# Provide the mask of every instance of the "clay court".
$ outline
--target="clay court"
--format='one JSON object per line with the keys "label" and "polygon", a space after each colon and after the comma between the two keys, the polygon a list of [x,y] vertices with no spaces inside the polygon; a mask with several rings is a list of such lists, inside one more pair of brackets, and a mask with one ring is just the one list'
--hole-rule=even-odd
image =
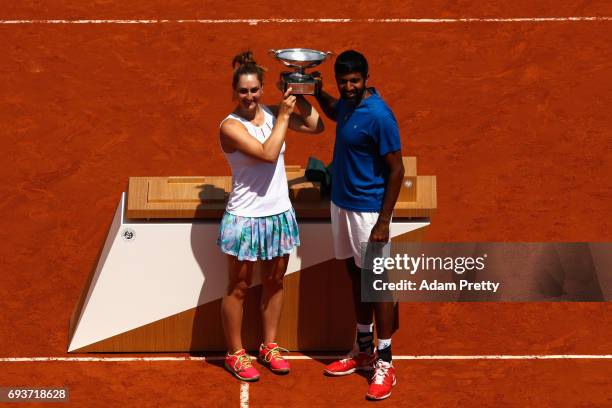
{"label": "clay court", "polygon": [[[67,354],[68,322],[103,244],[118,201],[131,176],[230,175],[218,142],[218,124],[232,108],[230,59],[248,47],[269,70],[265,103],[274,104],[280,99],[272,85],[282,67],[265,53],[271,48],[305,47],[338,53],[350,47],[361,51],[370,59],[370,80],[394,111],[400,126],[404,155],[417,156],[421,173],[437,176],[438,208],[424,237],[428,242],[612,242],[612,117],[612,4],[604,1],[514,1],[355,2],[348,6],[317,1],[304,3],[236,2],[230,5],[186,0],[171,2],[97,1],[88,6],[76,1],[54,0],[26,1],[4,6],[0,14],[0,129],[2,149],[0,208],[2,212],[0,256],[0,387],[69,387],[71,405],[87,407],[296,406],[365,406],[366,377],[327,378],[321,375],[325,356],[291,353],[292,374],[280,377],[264,371],[260,382],[244,386],[223,370],[218,355],[160,354]],[[612,407],[612,305],[606,302],[560,303],[401,303],[401,327],[392,340],[399,383],[384,406]],[[287,135],[286,164],[305,165],[309,155],[330,162],[334,137],[334,124],[327,122],[324,134],[315,136]],[[320,66],[326,89],[335,92],[331,62]]]}

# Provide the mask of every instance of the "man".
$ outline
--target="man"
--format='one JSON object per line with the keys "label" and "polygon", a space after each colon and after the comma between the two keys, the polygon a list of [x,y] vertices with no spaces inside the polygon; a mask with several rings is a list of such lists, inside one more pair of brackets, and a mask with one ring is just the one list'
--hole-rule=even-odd
{"label": "man", "polygon": [[[319,88],[316,97],[325,115],[337,123],[333,160],[331,202],[331,216],[335,255],[337,259],[345,259],[352,283],[354,307],[357,319],[357,334],[354,349],[346,358],[328,365],[324,370],[327,375],[340,376],[350,374],[358,370],[374,370],[366,397],[377,400],[389,397],[396,382],[395,370],[392,364],[391,339],[393,330],[394,306],[392,302],[361,302],[361,243],[366,242],[388,242],[391,217],[401,186],[404,174],[398,125],[392,112],[374,89],[366,87],[368,76],[368,64],[364,55],[352,50],[341,53],[337,58],[334,67],[336,81],[340,95],[339,101]],[[373,352],[373,316],[376,320],[377,339],[377,353]]]}

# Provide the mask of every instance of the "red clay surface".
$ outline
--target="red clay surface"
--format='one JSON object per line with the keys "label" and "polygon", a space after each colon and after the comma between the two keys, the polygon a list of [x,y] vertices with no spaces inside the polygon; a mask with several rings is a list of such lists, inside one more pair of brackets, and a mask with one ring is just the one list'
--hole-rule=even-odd
{"label": "red clay surface", "polygon": [[[279,97],[273,85],[281,66],[265,55],[266,49],[303,46],[339,52],[350,47],[362,50],[371,61],[371,82],[393,108],[401,128],[404,154],[418,156],[418,173],[438,176],[438,210],[426,237],[430,241],[611,241],[612,120],[608,111],[612,103],[612,22],[561,22],[557,23],[390,24],[128,25],[0,25],[0,89],[1,158],[0,227],[0,311],[2,357],[65,355],[68,320],[105,237],[116,206],[130,176],[230,174],[217,142],[218,123],[232,108],[229,65],[233,54],[249,46],[269,70],[265,101],[275,104]],[[401,307],[401,329],[393,341],[396,354],[611,354],[612,306],[608,303],[490,304],[406,304]],[[400,362],[402,377],[392,399],[418,406],[467,406],[482,397],[484,406],[610,406],[610,360],[594,362]],[[509,5],[453,2],[384,6],[361,9],[311,3],[299,14],[289,5],[215,8],[200,2],[179,2],[170,6],[146,2],[81,4],[81,2],[19,2],[3,8],[0,18],[231,18],[304,17],[517,17],[583,15],[612,15],[612,7],[607,1],[572,4],[513,2]],[[211,403],[238,405],[238,386],[219,368],[187,363],[88,363],[2,364],[0,385],[54,385],[56,381],[73,381],[73,403],[97,396],[104,405],[145,406]],[[268,405],[273,394],[284,404],[301,405],[312,395],[330,401],[348,394],[357,403],[365,390],[364,378],[320,379],[316,362],[293,363],[304,372],[277,380],[281,391],[273,391],[269,377],[252,388],[252,406]],[[333,147],[333,124],[328,123],[325,134],[313,137],[289,136],[286,163],[303,165],[311,154],[328,162]],[[333,90],[331,63],[321,66],[328,90]],[[115,393],[98,392],[105,383]],[[171,389],[180,393],[173,403]]]}
{"label": "red clay surface", "polygon": [[273,2],[262,0],[241,1],[226,3],[208,0],[190,0],[158,1],[134,0],[122,2],[103,0],[87,3],[76,0],[50,0],[42,2],[37,0],[25,0],[5,5],[0,13],[1,19],[80,19],[84,18],[103,19],[203,19],[214,18],[218,19],[279,18],[450,18],[473,17],[547,17],[570,16],[612,16],[612,5],[606,0],[560,2],[552,0],[541,0],[536,2],[525,0],[518,0],[510,2],[495,0],[485,0],[477,2],[463,0],[455,1],[443,0],[421,1],[384,1],[376,2],[361,0],[349,2],[326,2],[318,0],[306,2]]}
{"label": "red clay surface", "polygon": [[[612,402],[612,395],[609,390],[612,365],[605,361],[396,361],[398,383],[389,399],[375,404],[384,406],[421,407],[609,407]],[[190,361],[186,362],[92,363],[56,362],[50,363],[0,364],[6,386],[26,386],[66,387],[70,389],[70,405],[93,407],[214,407],[239,406],[240,384],[216,364]],[[249,386],[249,407],[287,407],[372,406],[364,399],[367,388],[367,378],[358,374],[339,378],[325,377],[322,373],[323,361],[291,361],[293,372],[286,376],[277,376],[263,369],[260,381]],[[40,404],[17,404],[16,406],[40,406]],[[51,404],[51,406],[65,406],[68,404]]]}
{"label": "red clay surface", "polygon": [[[0,364],[2,386],[11,387],[61,387],[70,389],[70,404],[62,403],[50,404],[50,406],[107,407],[188,407],[203,406],[210,407],[239,406],[239,397],[240,383],[230,379],[222,369],[208,363],[193,362],[141,362],[135,363],[113,362],[71,362]],[[41,406],[39,404],[9,404],[18,407],[25,405]]]}
{"label": "red clay surface", "polygon": [[[422,407],[544,407],[575,406],[604,407],[612,404],[612,393],[600,392],[610,384],[611,364],[603,362],[549,361],[544,362],[524,361],[501,362],[485,361],[404,362],[394,363],[398,370],[398,383],[389,399],[377,403],[383,406]],[[269,374],[260,379],[261,383],[249,388],[251,406],[292,406],[296,404],[296,395],[308,396],[308,406],[371,406],[371,402],[366,402],[364,396],[367,389],[367,379],[359,375],[337,378],[323,377],[320,372],[323,365],[311,361],[293,365],[299,367],[300,373],[290,378],[279,378]],[[277,391],[270,393],[271,385]],[[581,405],[580,400],[589,402]]]}

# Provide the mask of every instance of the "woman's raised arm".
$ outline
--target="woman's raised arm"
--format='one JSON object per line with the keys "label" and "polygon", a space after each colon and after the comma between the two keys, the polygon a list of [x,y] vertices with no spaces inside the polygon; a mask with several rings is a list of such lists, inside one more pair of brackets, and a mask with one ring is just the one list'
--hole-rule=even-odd
{"label": "woman's raised arm", "polygon": [[290,87],[283,96],[281,103],[277,108],[278,113],[275,125],[270,136],[264,143],[261,143],[251,136],[243,125],[238,121],[231,119],[226,120],[222,125],[220,129],[220,137],[223,150],[229,153],[237,150],[245,154],[260,160],[272,163],[276,161],[280,153],[290,121],[291,116],[296,103],[296,97],[290,95],[291,89]]}

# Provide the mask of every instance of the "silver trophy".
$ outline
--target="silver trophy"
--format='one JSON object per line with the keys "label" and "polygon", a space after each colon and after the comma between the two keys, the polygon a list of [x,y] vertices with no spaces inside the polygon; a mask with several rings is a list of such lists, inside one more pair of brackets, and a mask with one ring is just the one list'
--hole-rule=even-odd
{"label": "silver trophy", "polygon": [[274,57],[286,66],[296,69],[292,72],[281,72],[281,82],[283,85],[283,91],[290,87],[292,88],[292,94],[311,95],[315,94],[317,80],[311,75],[304,73],[305,69],[317,66],[329,58],[333,54],[330,52],[324,52],[310,49],[298,48],[290,48],[292,49],[269,50],[269,54]]}

